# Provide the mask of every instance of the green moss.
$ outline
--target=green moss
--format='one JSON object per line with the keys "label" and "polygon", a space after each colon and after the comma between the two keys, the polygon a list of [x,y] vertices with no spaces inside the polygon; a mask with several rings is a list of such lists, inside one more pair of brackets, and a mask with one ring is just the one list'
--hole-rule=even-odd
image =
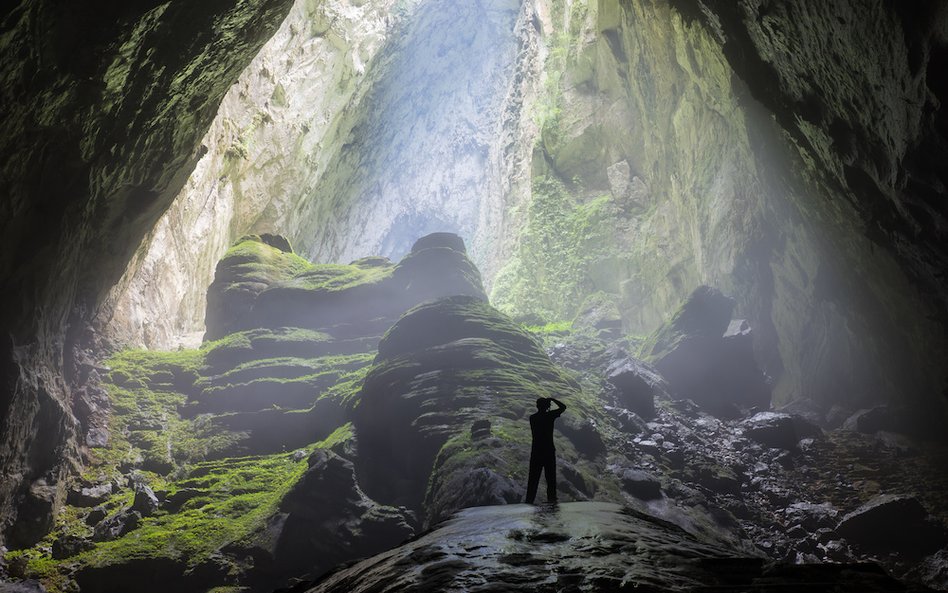
{"label": "green moss", "polygon": [[198,488],[204,494],[187,502],[179,512],[172,514],[162,513],[143,519],[139,528],[116,540],[98,544],[95,548],[76,557],[75,561],[92,566],[110,565],[137,558],[170,558],[185,561],[190,567],[200,564],[224,544],[238,540],[260,527],[267,518],[274,513],[282,497],[307,469],[305,459],[296,462],[290,453],[196,464],[189,474],[193,477],[177,482],[172,491],[181,488]]}
{"label": "green moss", "polygon": [[233,245],[225,254],[218,266],[218,271],[226,271],[227,279],[236,280],[240,282],[259,282],[268,284],[289,278],[309,270],[313,265],[307,260],[293,253],[288,253],[260,241],[259,237],[251,236]]}
{"label": "green moss", "polygon": [[572,321],[557,321],[555,322],[550,322],[543,325],[524,325],[524,329],[534,334],[540,334],[541,336],[550,335],[556,335],[568,333],[572,328]]}
{"label": "green moss", "polygon": [[597,291],[618,292],[615,270],[623,264],[614,255],[620,251],[615,244],[613,229],[617,215],[611,196],[605,195],[584,203],[570,194],[562,183],[554,178],[543,177],[535,180],[525,228],[521,232],[519,249],[495,278],[491,301],[500,309],[513,316],[537,316],[543,319],[572,319],[586,296]]}
{"label": "green moss", "polygon": [[332,292],[345,290],[360,285],[379,282],[391,276],[394,266],[374,265],[362,265],[320,264],[311,266],[311,268],[296,275],[290,280],[284,283],[282,287],[303,289],[309,291]]}
{"label": "green moss", "polygon": [[352,423],[348,422],[331,432],[331,434],[321,441],[314,445],[315,448],[327,449],[331,449],[351,440],[355,437],[355,433]]}

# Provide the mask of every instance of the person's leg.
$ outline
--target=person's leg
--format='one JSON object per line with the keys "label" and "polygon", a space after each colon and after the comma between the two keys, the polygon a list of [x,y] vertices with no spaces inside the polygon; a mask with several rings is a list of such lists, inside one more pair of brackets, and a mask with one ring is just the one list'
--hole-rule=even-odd
{"label": "person's leg", "polygon": [[555,454],[551,453],[544,461],[544,472],[546,477],[547,487],[547,500],[550,502],[557,502],[556,477],[556,463]]}
{"label": "person's leg", "polygon": [[529,466],[529,473],[527,490],[525,502],[529,504],[533,504],[536,496],[542,465],[541,461],[537,455],[531,454]]}

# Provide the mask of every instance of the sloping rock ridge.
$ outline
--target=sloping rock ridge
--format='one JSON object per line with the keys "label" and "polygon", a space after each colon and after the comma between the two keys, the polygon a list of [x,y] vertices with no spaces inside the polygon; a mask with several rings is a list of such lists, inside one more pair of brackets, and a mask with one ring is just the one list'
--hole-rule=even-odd
{"label": "sloping rock ridge", "polygon": [[735,556],[730,549],[696,538],[674,525],[611,503],[568,503],[549,508],[515,505],[469,509],[407,544],[337,571],[314,586],[293,588],[294,593],[361,593],[444,591],[554,592],[559,591],[624,592],[770,591],[775,588],[811,593],[831,591],[872,592],[909,590],[873,565],[848,564],[787,566],[771,563],[758,556]]}

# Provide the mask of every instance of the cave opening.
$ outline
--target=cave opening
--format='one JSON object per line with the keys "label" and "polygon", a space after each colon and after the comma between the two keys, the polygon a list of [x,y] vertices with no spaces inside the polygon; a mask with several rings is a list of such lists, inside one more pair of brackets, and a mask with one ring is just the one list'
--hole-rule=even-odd
{"label": "cave opening", "polygon": [[[29,591],[271,591],[343,591],[387,581],[389,589],[549,584],[537,566],[555,566],[561,590],[612,590],[617,582],[656,583],[656,591],[779,585],[804,590],[948,590],[945,422],[948,409],[944,172],[932,164],[948,152],[941,104],[948,11],[936,3],[917,11],[872,4],[712,5],[697,1],[529,0],[348,0],[138,4],[61,12],[50,0],[24,0],[0,16],[4,87],[5,287],[0,449],[0,578]],[[560,506],[523,506],[531,449],[530,416],[547,396],[568,404],[554,431]]]}

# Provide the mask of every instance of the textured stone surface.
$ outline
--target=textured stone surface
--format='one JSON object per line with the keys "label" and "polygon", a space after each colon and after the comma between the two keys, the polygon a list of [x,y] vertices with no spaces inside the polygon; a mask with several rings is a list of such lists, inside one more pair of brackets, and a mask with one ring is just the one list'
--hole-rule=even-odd
{"label": "textured stone surface", "polygon": [[[524,494],[529,436],[528,414],[534,412],[536,398],[553,396],[573,407],[557,426],[566,438],[556,437],[563,461],[581,465],[585,476],[594,469],[576,457],[590,431],[566,429],[570,418],[580,427],[590,415],[575,381],[554,366],[532,337],[491,306],[473,297],[458,296],[423,304],[407,312],[382,338],[375,364],[366,377],[354,418],[359,444],[359,479],[368,494],[380,501],[415,508],[429,525],[466,506],[517,502]],[[470,425],[484,419],[490,420],[492,436],[473,440]],[[584,480],[564,480],[570,493],[582,488]],[[590,429],[600,454],[605,453],[596,428]]]}
{"label": "textured stone surface", "polygon": [[[704,2],[675,2],[542,4],[537,15],[550,50],[545,63],[545,84],[532,109],[542,126],[538,138],[520,138],[535,147],[532,186],[518,205],[519,248],[493,281],[493,298],[507,313],[538,312],[554,319],[571,318],[587,293],[603,291],[620,296],[624,329],[638,334],[652,332],[695,286],[710,283],[735,296],[738,313],[755,329],[755,347],[764,370],[773,377],[776,402],[804,397],[826,407],[841,402],[853,407],[910,399],[913,407],[943,416],[946,342],[943,327],[944,278],[933,270],[945,267],[944,173],[932,167],[932,155],[945,151],[943,71],[946,11],[932,2],[911,10],[882,2],[781,6],[773,2],[737,2],[708,8]],[[644,191],[629,191],[638,178]]]}
{"label": "textured stone surface", "polygon": [[667,381],[672,392],[679,397],[690,399],[717,415],[735,417],[740,415],[735,406],[747,408],[766,408],[770,406],[771,394],[767,378],[760,370],[755,359],[750,329],[740,322],[731,324],[733,301],[714,288],[703,286],[692,292],[671,319],[654,332],[641,346],[642,357],[652,363]]}
{"label": "textured stone surface", "polygon": [[519,505],[468,509],[412,542],[331,574],[313,587],[299,586],[292,591],[314,593],[346,593],[444,590],[549,592],[567,590],[614,592],[643,590],[655,592],[725,590],[760,592],[781,588],[813,593],[830,590],[859,592],[907,590],[900,584],[873,565],[844,565],[800,566],[773,564],[755,556],[740,556],[728,549],[690,535],[674,525],[616,505],[597,503],[566,503],[550,509]]}
{"label": "textured stone surface", "polygon": [[308,2],[295,0],[285,20],[226,93],[214,119],[201,140],[206,152],[169,209],[150,232],[123,278],[111,292],[108,307],[101,316],[112,336],[123,344],[167,348],[182,342],[193,346],[203,329],[206,286],[212,281],[217,261],[239,236],[250,233],[278,232],[298,240],[293,227],[284,221],[299,204],[314,197],[312,189],[341,143],[348,111],[354,110],[367,90],[366,70],[403,12],[393,10],[394,0]]}
{"label": "textured stone surface", "polygon": [[[5,535],[15,534],[16,507],[28,504],[29,484],[42,476],[57,489],[73,456],[74,434],[68,386],[80,380],[72,347],[91,338],[83,332],[105,292],[121,276],[136,248],[177,194],[201,153],[200,141],[226,91],[285,16],[290,0],[268,0],[261,2],[131,2],[104,6],[23,0],[4,10],[3,55],[18,59],[4,59],[0,72],[0,119],[5,125],[0,147],[0,171],[4,184],[0,278],[5,288],[0,320],[5,337],[0,348],[0,417],[0,463],[7,478],[0,482],[0,517]],[[11,536],[9,544],[28,545],[37,540]]]}

